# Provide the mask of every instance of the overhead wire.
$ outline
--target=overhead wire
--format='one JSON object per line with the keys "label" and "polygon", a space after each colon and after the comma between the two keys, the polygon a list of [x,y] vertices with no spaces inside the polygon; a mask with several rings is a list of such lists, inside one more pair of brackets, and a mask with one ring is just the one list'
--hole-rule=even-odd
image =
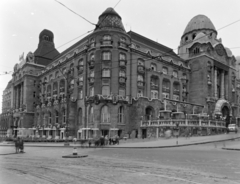
{"label": "overhead wire", "polygon": [[77,15],[89,23],[93,25],[97,25],[93,23],[88,20],[82,16],[71,9],[67,7],[67,6],[60,2],[56,0],[55,1],[60,4],[66,8],[70,11]]}

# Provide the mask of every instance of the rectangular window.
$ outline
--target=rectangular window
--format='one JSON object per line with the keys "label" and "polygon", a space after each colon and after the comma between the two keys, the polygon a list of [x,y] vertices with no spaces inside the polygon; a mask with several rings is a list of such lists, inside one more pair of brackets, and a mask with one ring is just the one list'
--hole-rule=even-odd
{"label": "rectangular window", "polygon": [[103,52],[102,55],[102,59],[105,60],[111,60],[111,53],[109,52]]}
{"label": "rectangular window", "polygon": [[102,89],[102,95],[108,96],[109,94],[110,96],[110,87],[108,86],[103,86]]}
{"label": "rectangular window", "polygon": [[79,92],[79,99],[82,99],[83,97],[83,91],[81,89]]}
{"label": "rectangular window", "polygon": [[102,77],[110,77],[110,70],[108,69],[103,69],[102,73]]}
{"label": "rectangular window", "polygon": [[121,96],[125,96],[125,89],[119,89],[119,95]]}

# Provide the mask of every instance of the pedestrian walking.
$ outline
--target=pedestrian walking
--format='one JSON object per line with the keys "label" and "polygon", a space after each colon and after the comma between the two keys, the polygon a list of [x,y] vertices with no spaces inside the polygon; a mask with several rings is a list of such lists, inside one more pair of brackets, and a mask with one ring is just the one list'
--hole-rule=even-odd
{"label": "pedestrian walking", "polygon": [[109,139],[108,140],[108,135],[106,135],[105,138],[105,145],[108,145]]}

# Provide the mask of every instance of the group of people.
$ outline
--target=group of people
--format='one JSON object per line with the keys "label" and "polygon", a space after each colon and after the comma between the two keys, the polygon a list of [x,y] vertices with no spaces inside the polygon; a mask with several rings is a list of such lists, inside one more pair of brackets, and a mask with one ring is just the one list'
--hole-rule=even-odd
{"label": "group of people", "polygon": [[112,137],[108,138],[108,135],[104,136],[106,137],[102,136],[101,136],[99,140],[95,141],[95,146],[99,146],[110,145],[119,144],[119,137],[120,136],[116,135]]}
{"label": "group of people", "polygon": [[24,151],[24,142],[22,138],[18,137],[17,138],[15,141],[15,145],[16,153],[20,153],[18,152],[23,153]]}

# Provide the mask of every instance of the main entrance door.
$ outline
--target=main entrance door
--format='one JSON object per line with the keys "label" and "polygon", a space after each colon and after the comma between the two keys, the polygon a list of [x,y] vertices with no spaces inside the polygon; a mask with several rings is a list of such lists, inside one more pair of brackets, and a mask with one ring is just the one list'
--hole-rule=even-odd
{"label": "main entrance door", "polygon": [[222,109],[222,116],[226,118],[225,120],[226,122],[226,126],[227,128],[230,123],[230,112],[228,107],[226,106],[225,105]]}

